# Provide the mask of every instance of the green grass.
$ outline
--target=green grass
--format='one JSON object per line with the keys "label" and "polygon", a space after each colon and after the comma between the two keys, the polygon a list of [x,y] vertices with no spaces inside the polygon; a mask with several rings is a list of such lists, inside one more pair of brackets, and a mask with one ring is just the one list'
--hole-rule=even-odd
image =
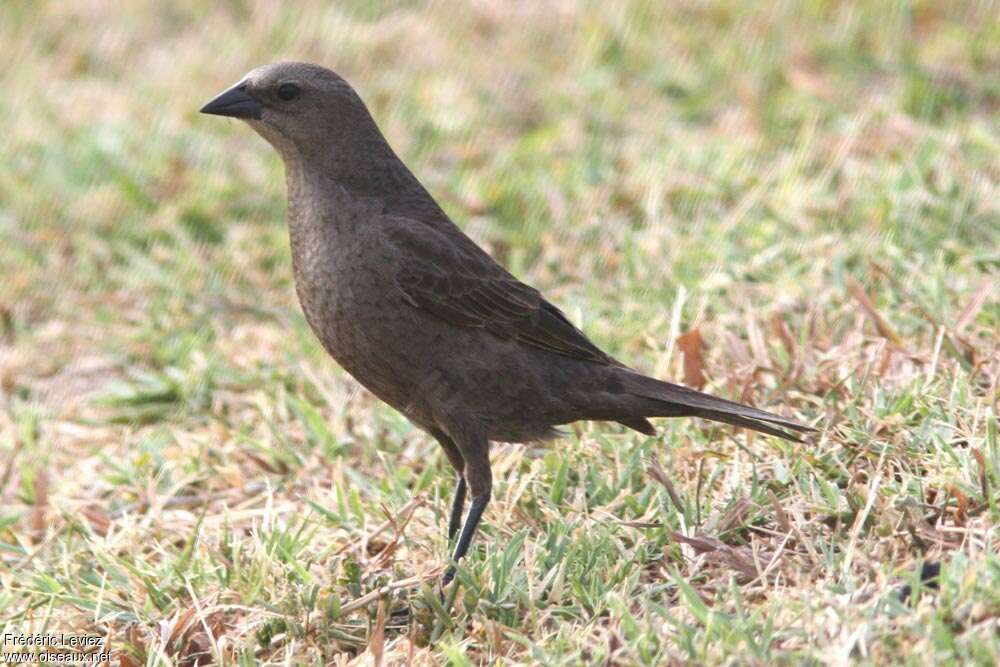
{"label": "green grass", "polygon": [[[0,538],[0,633],[62,632],[106,635],[124,665],[373,663],[472,664],[830,663],[995,664],[1000,661],[1000,446],[998,442],[1000,182],[1000,24],[994,2],[709,2],[403,4],[390,8],[357,3],[80,2],[0,4],[0,115]],[[461,226],[522,278],[543,290],[607,350],[649,373],[683,379],[685,356],[675,341],[686,330],[700,331],[708,390],[794,415],[822,429],[808,444],[791,444],[690,420],[659,423],[662,435],[648,439],[609,425],[577,424],[550,447],[495,446],[495,497],[447,611],[434,588],[447,553],[443,532],[454,477],[434,442],[363,391],[322,352],[295,303],[284,222],[284,180],[278,157],[243,124],[198,116],[198,107],[252,67],[286,56],[333,66],[356,85],[395,147]],[[920,583],[923,563],[940,563],[937,582]]]}

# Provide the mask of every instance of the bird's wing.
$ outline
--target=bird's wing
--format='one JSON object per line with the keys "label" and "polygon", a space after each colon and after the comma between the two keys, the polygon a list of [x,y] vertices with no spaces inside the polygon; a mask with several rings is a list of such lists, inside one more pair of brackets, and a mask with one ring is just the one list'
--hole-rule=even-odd
{"label": "bird's wing", "polygon": [[501,338],[514,340],[566,356],[607,364],[617,364],[574,326],[558,308],[545,300],[537,290],[520,282],[467,237],[456,229],[450,234],[420,222],[396,218],[386,222],[388,240],[394,246],[399,263],[397,286],[410,304],[456,326],[481,328]]}

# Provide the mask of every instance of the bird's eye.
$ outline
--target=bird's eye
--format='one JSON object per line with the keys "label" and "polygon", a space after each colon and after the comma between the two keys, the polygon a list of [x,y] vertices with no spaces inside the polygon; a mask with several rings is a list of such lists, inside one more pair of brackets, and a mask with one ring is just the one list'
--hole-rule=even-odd
{"label": "bird's eye", "polygon": [[284,101],[289,101],[298,97],[301,93],[299,86],[291,83],[285,83],[278,87],[277,94],[280,99]]}

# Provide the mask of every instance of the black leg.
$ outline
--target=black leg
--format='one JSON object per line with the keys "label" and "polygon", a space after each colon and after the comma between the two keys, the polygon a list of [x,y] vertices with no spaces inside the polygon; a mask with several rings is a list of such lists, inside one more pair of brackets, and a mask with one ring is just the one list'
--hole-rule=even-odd
{"label": "black leg", "polygon": [[[483,495],[473,497],[471,502],[470,509],[454,552],[452,559],[456,562],[465,556],[469,548],[483,513],[492,495],[488,492]],[[450,583],[455,575],[455,568],[453,564],[446,571],[442,580],[443,585]]]}
{"label": "black leg", "polygon": [[[491,498],[492,478],[489,464],[488,443],[484,438],[470,441],[469,446],[463,447],[463,440],[455,441],[461,450],[465,461],[464,477],[472,497],[469,511],[461,530],[452,558],[456,563],[466,555],[483,514]],[[446,585],[452,581],[455,573],[454,564],[446,570],[441,584]]]}
{"label": "black leg", "polygon": [[447,535],[449,544],[453,541],[461,526],[462,514],[464,507],[466,492],[466,484],[464,479],[459,472],[458,482],[455,487]]}

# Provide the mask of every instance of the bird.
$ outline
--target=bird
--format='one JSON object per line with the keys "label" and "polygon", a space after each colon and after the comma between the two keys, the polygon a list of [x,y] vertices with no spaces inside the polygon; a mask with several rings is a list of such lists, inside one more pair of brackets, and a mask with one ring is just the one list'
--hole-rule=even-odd
{"label": "bird", "polygon": [[[392,149],[359,94],[344,78],[323,66],[300,62],[278,62],[258,67],[200,108],[202,113],[241,119],[276,150],[285,166],[288,224],[295,289],[306,320],[328,354],[362,385],[437,441],[457,476],[446,535],[454,550],[441,582],[446,586],[454,577],[456,564],[466,555],[491,496],[493,483],[489,454],[490,442],[524,443],[551,440],[560,434],[556,427],[582,420],[611,421],[651,437],[657,434],[650,417],[700,417],[791,440],[815,429],[792,419],[644,375],[605,353],[537,290],[516,278],[459,228]],[[470,498],[468,513],[463,517],[467,493]]]}

